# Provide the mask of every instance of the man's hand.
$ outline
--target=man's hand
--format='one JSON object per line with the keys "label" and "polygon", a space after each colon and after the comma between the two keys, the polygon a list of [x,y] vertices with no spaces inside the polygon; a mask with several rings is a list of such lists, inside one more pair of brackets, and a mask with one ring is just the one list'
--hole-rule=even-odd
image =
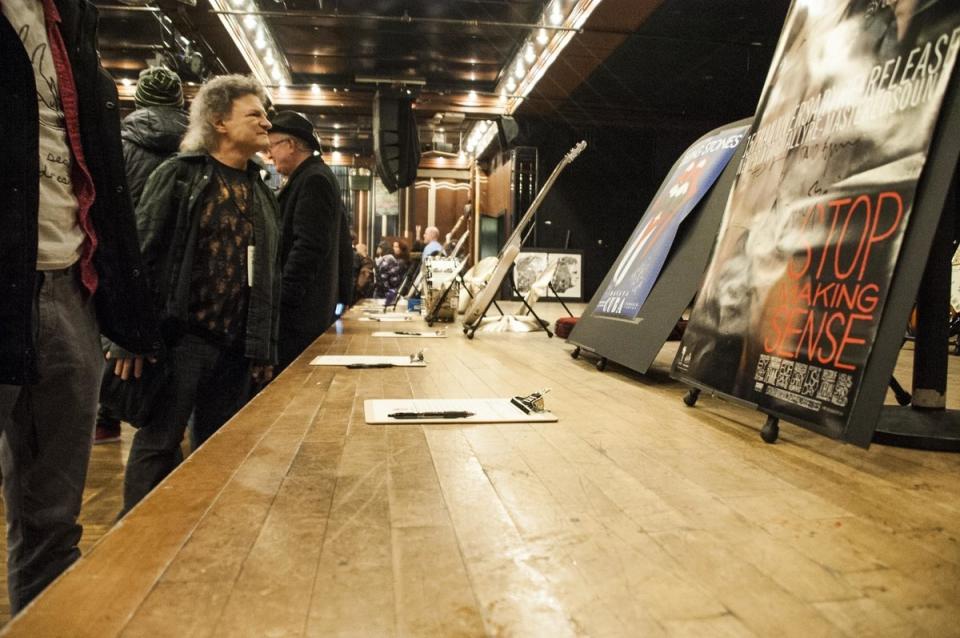
{"label": "man's hand", "polygon": [[254,382],[258,383],[267,383],[272,379],[274,366],[267,364],[253,364],[251,367],[251,376]]}
{"label": "man's hand", "polygon": [[141,355],[137,355],[129,357],[113,357],[109,351],[104,355],[107,360],[115,359],[114,370],[114,374],[120,377],[122,381],[127,381],[132,377],[136,379],[142,378],[143,364],[145,358],[151,363],[156,363],[157,359],[153,356],[145,357]]}

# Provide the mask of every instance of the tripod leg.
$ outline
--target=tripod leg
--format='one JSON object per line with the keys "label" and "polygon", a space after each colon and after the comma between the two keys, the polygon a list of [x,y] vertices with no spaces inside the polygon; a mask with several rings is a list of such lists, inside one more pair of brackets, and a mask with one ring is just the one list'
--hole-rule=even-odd
{"label": "tripod leg", "polygon": [[559,301],[561,305],[564,309],[568,316],[573,317],[573,314],[552,285],[552,281],[548,286],[548,288],[553,294],[555,298]]}
{"label": "tripod leg", "polygon": [[910,404],[912,400],[912,395],[904,389],[895,377],[891,377],[889,384],[889,386],[894,393],[898,404],[902,406],[905,406]]}
{"label": "tripod leg", "polygon": [[466,284],[462,274],[458,276],[461,284],[461,288],[466,291],[468,295],[471,299],[475,297],[474,296],[473,294],[469,289]]}
{"label": "tripod leg", "polygon": [[511,286],[515,294],[519,296],[523,305],[538,324],[540,326],[546,331],[548,338],[552,338],[553,334],[549,328],[549,323],[540,318],[527,301],[525,296],[521,294],[512,278],[511,279]]}

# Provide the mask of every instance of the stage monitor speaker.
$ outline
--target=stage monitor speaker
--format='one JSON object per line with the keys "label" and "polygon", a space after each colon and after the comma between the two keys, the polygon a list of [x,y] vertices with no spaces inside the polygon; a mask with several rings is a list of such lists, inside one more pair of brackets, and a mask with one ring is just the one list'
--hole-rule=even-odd
{"label": "stage monitor speaker", "polygon": [[379,91],[374,95],[373,114],[373,123],[374,153],[377,172],[389,192],[395,192],[398,188],[412,185],[416,177],[420,156],[419,134],[413,109],[413,98],[402,95],[389,95]]}

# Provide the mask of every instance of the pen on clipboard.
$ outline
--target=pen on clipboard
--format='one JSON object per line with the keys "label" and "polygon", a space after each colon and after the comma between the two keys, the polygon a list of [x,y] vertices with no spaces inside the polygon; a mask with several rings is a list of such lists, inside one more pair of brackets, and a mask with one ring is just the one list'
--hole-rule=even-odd
{"label": "pen on clipboard", "polygon": [[396,412],[386,415],[390,418],[397,419],[447,419],[466,418],[474,415],[474,413],[466,411],[427,411],[423,412]]}

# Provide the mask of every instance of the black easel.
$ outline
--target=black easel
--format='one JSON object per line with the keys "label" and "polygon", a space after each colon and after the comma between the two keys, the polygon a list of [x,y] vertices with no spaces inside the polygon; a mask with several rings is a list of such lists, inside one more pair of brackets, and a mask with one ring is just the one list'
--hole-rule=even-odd
{"label": "black easel", "polygon": [[951,264],[960,231],[960,207],[957,196],[958,181],[955,177],[947,197],[917,296],[917,318],[913,370],[913,397],[911,406],[883,406],[873,440],[877,443],[928,450],[960,451],[960,410],[948,410],[945,406],[949,357],[949,341],[953,327],[949,319],[949,302],[951,279]]}

